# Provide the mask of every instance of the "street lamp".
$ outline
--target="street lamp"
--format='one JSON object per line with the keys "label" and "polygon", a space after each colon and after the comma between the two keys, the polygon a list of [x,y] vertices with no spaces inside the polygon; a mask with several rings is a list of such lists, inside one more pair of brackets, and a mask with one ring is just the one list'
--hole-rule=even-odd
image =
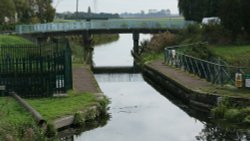
{"label": "street lamp", "polygon": [[78,8],[79,0],[76,0],[76,18],[78,21]]}

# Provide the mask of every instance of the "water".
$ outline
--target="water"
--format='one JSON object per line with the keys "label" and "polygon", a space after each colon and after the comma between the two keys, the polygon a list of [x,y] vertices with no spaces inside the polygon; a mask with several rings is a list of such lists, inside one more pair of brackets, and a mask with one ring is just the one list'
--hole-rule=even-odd
{"label": "water", "polygon": [[[120,34],[120,37],[118,41],[114,42],[109,44],[99,45],[95,47],[94,52],[93,59],[95,67],[96,66],[102,67],[103,66],[132,66],[133,64],[133,59],[131,55],[131,51],[133,47],[133,39],[132,34]],[[140,41],[142,41],[146,39],[150,39],[151,35],[140,34]]]}
{"label": "water", "polygon": [[[198,113],[179,101],[174,99],[165,90],[162,94],[155,90],[152,86],[145,82],[141,74],[99,74],[95,76],[99,85],[104,93],[111,101],[109,113],[112,116],[105,126],[101,127],[75,135],[72,139],[75,141],[193,141],[200,140],[204,141],[223,140],[228,140],[247,141],[250,137],[249,131],[239,130],[232,128],[224,128],[223,125],[217,125],[209,122],[208,115]],[[133,59],[130,54],[130,50],[132,49],[132,35],[121,35],[119,41],[109,44],[95,47],[94,56],[94,61],[96,66],[133,66]],[[141,40],[150,38],[150,35],[142,35]]]}
{"label": "water", "polygon": [[[109,113],[110,111],[112,117],[106,126],[82,133],[81,136],[75,137],[76,141],[147,141],[167,141],[165,140],[174,141],[183,141],[194,140],[198,133],[203,129],[204,125],[196,119],[190,117],[184,112],[174,105],[168,100],[157,92],[157,91],[144,81],[140,74],[122,74],[124,75],[96,75],[97,80],[100,86],[103,91],[111,100],[110,108]],[[106,78],[110,76],[109,79]]]}

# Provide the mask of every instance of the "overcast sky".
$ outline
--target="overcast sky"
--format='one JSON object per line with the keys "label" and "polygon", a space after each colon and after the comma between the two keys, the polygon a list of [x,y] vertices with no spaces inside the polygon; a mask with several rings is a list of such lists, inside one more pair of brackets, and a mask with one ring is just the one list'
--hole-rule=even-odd
{"label": "overcast sky", "polygon": [[[148,11],[148,9],[155,9],[159,10],[164,9],[170,9],[172,13],[176,14],[177,12],[178,14],[178,10],[177,6],[178,0],[79,0],[79,11],[87,11],[88,6],[91,6],[92,11],[93,10],[97,7],[97,12],[109,12],[114,13],[133,12],[140,12],[141,10]],[[74,12],[76,9],[76,0],[53,0],[53,4],[55,8],[56,6],[57,12],[62,12],[69,11]],[[94,1],[98,1],[95,7],[94,5]]]}

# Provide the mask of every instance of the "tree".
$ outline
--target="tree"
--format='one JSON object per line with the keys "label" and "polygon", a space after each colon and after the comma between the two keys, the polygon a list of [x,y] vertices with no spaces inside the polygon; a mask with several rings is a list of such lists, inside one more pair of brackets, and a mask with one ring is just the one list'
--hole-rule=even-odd
{"label": "tree", "polygon": [[229,30],[232,31],[233,38],[241,31],[242,27],[242,19],[246,18],[244,17],[243,17],[241,9],[241,0],[220,0],[219,15],[220,18],[224,27]]}
{"label": "tree", "polygon": [[53,21],[55,14],[55,9],[52,7],[51,3],[52,5],[52,0],[31,0],[31,8],[33,12],[33,19],[37,19],[39,20],[38,22],[44,23]]}
{"label": "tree", "polygon": [[191,20],[199,22],[201,22],[204,16],[205,17],[217,16],[218,12],[218,6],[219,4],[217,0],[179,0],[178,6],[179,8],[179,12],[184,16],[186,20]]}
{"label": "tree", "polygon": [[242,26],[243,26],[245,31],[248,33],[250,33],[250,11],[249,13],[250,5],[250,1],[248,0],[241,0],[241,6],[242,14],[241,12],[242,16],[241,18],[242,22]]}
{"label": "tree", "polygon": [[15,4],[17,16],[18,16],[18,19],[20,23],[28,23],[30,22],[32,17],[32,13],[31,8],[28,1],[26,0],[13,0]]}
{"label": "tree", "polygon": [[14,0],[0,0],[1,1],[0,4],[0,22],[1,24],[5,22],[5,17],[9,18],[11,22],[13,22],[15,15],[15,5],[13,1]]}

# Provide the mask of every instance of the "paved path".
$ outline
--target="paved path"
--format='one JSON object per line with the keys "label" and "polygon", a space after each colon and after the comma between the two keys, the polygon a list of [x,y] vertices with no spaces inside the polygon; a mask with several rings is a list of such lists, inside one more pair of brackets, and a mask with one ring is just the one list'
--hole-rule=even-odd
{"label": "paved path", "polygon": [[101,91],[98,85],[98,84],[95,79],[93,74],[89,68],[84,66],[74,66],[73,69],[73,87],[75,91],[80,92],[85,92],[96,93],[100,93]]}
{"label": "paved path", "polygon": [[230,96],[235,97],[245,98],[250,99],[250,91],[247,89],[238,89],[232,86],[228,86],[220,87],[219,85],[215,85],[209,82],[208,82],[204,79],[199,78],[199,77],[189,73],[176,68],[171,67],[164,64],[162,60],[156,60],[158,61],[154,61],[147,65],[151,68],[165,75],[185,87],[193,90],[208,93],[218,95]]}
{"label": "paved path", "polygon": [[196,89],[194,90],[210,87],[212,87],[212,84],[198,77],[188,73],[180,70],[180,69],[173,68],[166,65],[161,61],[154,61],[149,64],[150,67],[155,69],[162,73],[162,74],[166,75],[184,86],[189,87],[187,88]]}

